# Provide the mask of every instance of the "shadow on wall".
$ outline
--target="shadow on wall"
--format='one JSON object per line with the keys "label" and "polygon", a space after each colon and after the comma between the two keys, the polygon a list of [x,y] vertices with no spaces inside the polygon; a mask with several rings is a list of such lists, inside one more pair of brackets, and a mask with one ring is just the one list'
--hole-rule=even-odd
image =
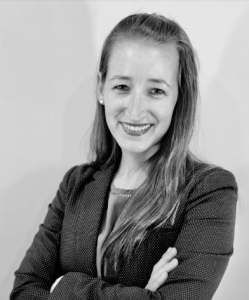
{"label": "shadow on wall", "polygon": [[[91,109],[87,101],[93,101],[93,94],[92,75],[95,71],[94,58],[93,43],[91,37],[91,20],[88,14],[87,4],[83,2],[80,5],[80,10],[77,14],[81,14],[80,19],[80,24],[83,42],[82,57],[82,78],[86,74],[91,74],[79,84],[75,83],[76,88],[74,93],[69,97],[67,109],[65,110],[62,127],[63,133],[63,150],[61,160],[61,165],[52,166],[46,169],[38,170],[25,176],[20,180],[4,191],[1,196],[2,200],[6,204],[1,211],[11,225],[8,229],[8,224],[2,224],[6,229],[7,233],[3,241],[4,247],[4,251],[1,250],[1,255],[7,266],[6,270],[2,268],[1,273],[5,273],[0,284],[0,299],[7,299],[14,283],[14,272],[19,266],[23,258],[26,251],[31,243],[40,223],[44,220],[48,205],[54,197],[65,172],[65,168],[84,162],[84,155],[77,153],[82,150],[77,148],[85,134],[84,129],[88,129],[90,123]],[[78,155],[79,161],[74,160]]]}
{"label": "shadow on wall", "polygon": [[[239,200],[237,208],[237,223],[240,225],[246,222],[247,224],[245,228],[249,226],[249,222],[247,198],[249,194],[249,187],[248,183],[249,173],[249,164],[242,161],[248,162],[248,133],[249,121],[248,116],[249,110],[248,99],[249,89],[248,82],[249,62],[248,58],[249,48],[248,36],[249,20],[249,11],[246,11],[231,33],[229,41],[224,50],[222,60],[214,80],[209,87],[209,93],[206,95],[208,104],[203,110],[203,115],[205,113],[204,122],[209,129],[204,131],[212,133],[211,137],[205,140],[208,142],[204,144],[204,148],[213,158],[217,157],[223,167],[229,166],[233,166],[232,172],[234,173],[239,187]],[[235,239],[235,251],[228,267],[228,270],[220,287],[215,295],[214,299],[238,300],[247,299],[248,295],[248,289],[246,281],[248,266],[248,257],[249,245],[244,244],[242,249],[242,244],[236,244],[236,237]],[[208,141],[212,141],[211,145]]]}

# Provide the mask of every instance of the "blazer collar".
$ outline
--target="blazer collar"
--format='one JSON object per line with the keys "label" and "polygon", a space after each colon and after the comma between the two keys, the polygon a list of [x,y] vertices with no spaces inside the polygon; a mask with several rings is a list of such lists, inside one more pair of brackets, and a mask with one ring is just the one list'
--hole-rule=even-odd
{"label": "blazer collar", "polygon": [[102,168],[95,172],[92,177],[92,180],[88,181],[84,186],[80,201],[82,203],[77,224],[76,235],[76,260],[80,269],[82,265],[85,272],[87,272],[93,276],[97,277],[96,262],[96,252],[97,240],[102,219],[103,219],[104,213],[107,208],[110,186],[114,176],[118,167],[118,163],[117,162],[106,168]]}

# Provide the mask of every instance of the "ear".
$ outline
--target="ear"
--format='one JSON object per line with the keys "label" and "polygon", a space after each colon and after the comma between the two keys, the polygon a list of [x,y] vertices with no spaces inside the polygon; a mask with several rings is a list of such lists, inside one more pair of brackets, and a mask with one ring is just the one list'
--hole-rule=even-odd
{"label": "ear", "polygon": [[104,97],[103,92],[104,88],[104,84],[102,80],[102,76],[100,72],[98,72],[97,77],[97,98],[100,104],[104,105]]}

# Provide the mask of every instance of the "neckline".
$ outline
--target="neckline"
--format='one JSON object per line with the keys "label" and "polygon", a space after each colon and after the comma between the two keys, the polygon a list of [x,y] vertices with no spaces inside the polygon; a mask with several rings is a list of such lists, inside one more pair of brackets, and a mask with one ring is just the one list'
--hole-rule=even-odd
{"label": "neckline", "polygon": [[128,194],[133,192],[135,190],[133,189],[123,189],[115,187],[114,183],[112,181],[111,186],[110,188],[111,192],[117,193]]}

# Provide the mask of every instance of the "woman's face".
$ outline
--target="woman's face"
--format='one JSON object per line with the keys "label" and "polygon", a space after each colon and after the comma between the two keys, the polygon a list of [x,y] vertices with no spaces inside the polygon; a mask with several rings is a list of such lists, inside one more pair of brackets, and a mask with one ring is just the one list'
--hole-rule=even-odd
{"label": "woman's face", "polygon": [[150,41],[132,40],[125,39],[115,43],[111,52],[108,64],[108,69],[106,79],[104,83],[101,82],[101,76],[99,73],[98,94],[98,99],[103,100],[105,108],[105,116],[110,131],[121,148],[123,153],[126,152],[139,154],[140,158],[147,159],[157,151],[159,146],[158,144],[169,128],[178,95],[178,53],[174,44],[162,44],[160,45]]}

